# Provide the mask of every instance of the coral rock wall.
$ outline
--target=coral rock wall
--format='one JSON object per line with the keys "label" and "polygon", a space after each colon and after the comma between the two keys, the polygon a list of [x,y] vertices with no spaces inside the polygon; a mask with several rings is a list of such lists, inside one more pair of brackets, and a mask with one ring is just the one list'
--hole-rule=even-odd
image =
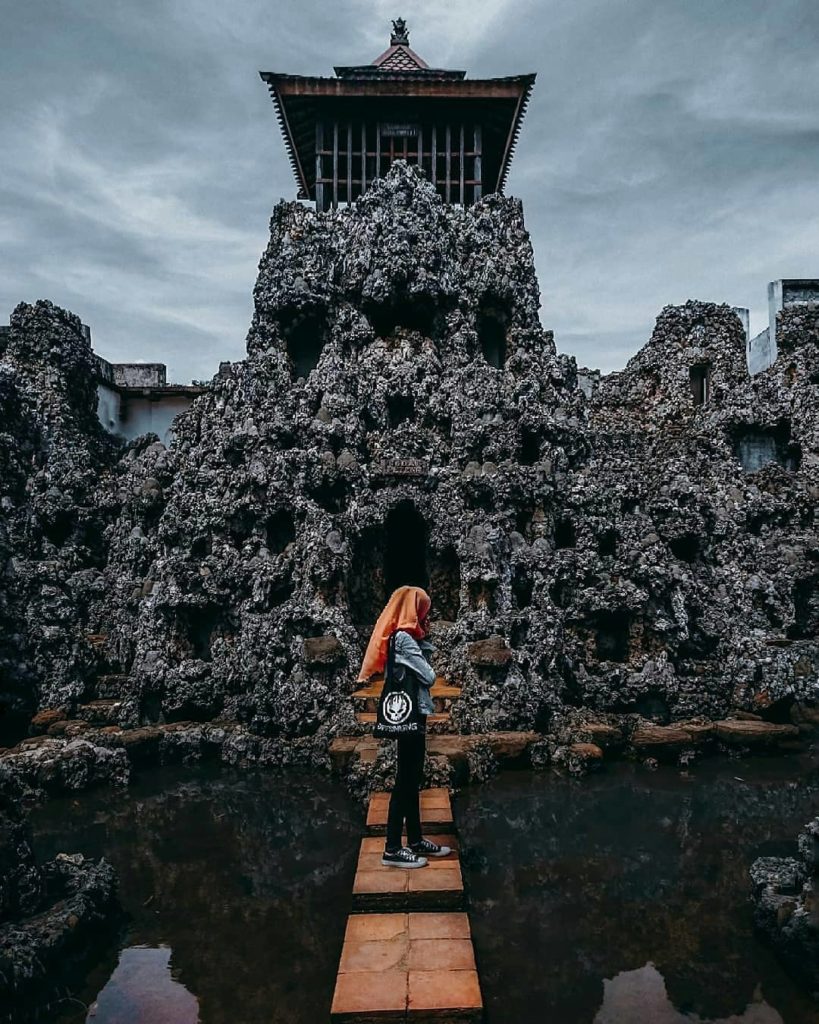
{"label": "coral rock wall", "polygon": [[130,726],[157,721],[231,719],[269,736],[323,736],[356,729],[349,700],[367,632],[390,589],[405,582],[429,586],[434,604],[437,669],[464,688],[452,719],[458,730],[549,729],[574,708],[635,713],[660,724],[694,715],[720,716],[737,709],[781,719],[794,701],[812,703],[817,691],[819,432],[819,309],[807,305],[780,313],[778,362],[752,380],[746,370],[742,326],[729,307],[697,302],[662,310],[652,337],[623,371],[604,377],[587,399],[572,357],[557,354],[551,334],[542,330],[533,255],[518,200],[491,196],[465,211],[444,205],[415,171],[399,163],[352,208],[320,215],[295,202],[277,205],[260,267],[246,360],[225,366],[177,423],[171,449],[148,434],[119,449],[95,422],[90,350],[76,318],[46,303],[17,307],[0,361],[0,462],[4,518],[0,526],[1,701],[24,717],[39,710],[42,730],[59,717]]}

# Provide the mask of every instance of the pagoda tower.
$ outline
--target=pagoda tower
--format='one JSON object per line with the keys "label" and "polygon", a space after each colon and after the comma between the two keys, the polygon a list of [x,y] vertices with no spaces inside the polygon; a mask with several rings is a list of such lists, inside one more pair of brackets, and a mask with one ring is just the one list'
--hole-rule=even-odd
{"label": "pagoda tower", "polygon": [[421,167],[445,202],[467,207],[488,193],[502,193],[519,131],[536,74],[484,79],[467,79],[464,71],[431,68],[410,46],[406,21],[394,20],[389,47],[370,64],[334,68],[336,77],[308,77],[275,72],[259,72],[269,88],[297,182],[299,199],[313,199],[320,211],[356,200],[374,179],[383,177],[397,158]]}

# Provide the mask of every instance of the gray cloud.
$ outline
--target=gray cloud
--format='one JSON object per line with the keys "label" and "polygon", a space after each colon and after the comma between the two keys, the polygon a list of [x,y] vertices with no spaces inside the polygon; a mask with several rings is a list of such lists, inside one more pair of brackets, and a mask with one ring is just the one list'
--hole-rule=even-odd
{"label": "gray cloud", "polygon": [[0,236],[6,259],[0,286],[0,307],[7,313],[18,301],[47,297],[76,311],[92,328],[95,346],[107,359],[165,360],[171,379],[209,378],[221,359],[242,358],[251,309],[251,293],[273,203],[296,192],[260,69],[329,75],[333,64],[368,61],[384,48],[390,18],[402,13],[410,23],[413,46],[434,65],[463,67],[473,76],[538,71],[538,79],[507,188],[523,199],[542,284],[544,326],[554,328],[559,348],[605,370],[620,367],[643,343],[661,306],[694,297],[751,306],[754,330],[765,323],[765,283],[775,277],[819,274],[819,46],[819,7],[811,0],[576,0],[572,3],[490,0],[485,4],[343,0],[331,5],[202,0],[86,0],[81,4],[5,0],[0,163]]}

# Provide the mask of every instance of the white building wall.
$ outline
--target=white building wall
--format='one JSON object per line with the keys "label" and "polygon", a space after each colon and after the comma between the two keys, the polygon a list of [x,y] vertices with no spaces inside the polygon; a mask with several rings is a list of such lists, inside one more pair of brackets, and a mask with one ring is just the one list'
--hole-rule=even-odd
{"label": "white building wall", "polygon": [[157,399],[128,396],[124,419],[120,425],[121,435],[130,440],[149,431],[156,433],[165,444],[169,445],[173,435],[172,424],[175,417],[189,407],[193,400],[193,396],[173,395]]}
{"label": "white building wall", "polygon": [[105,382],[98,381],[97,388],[98,403],[97,412],[99,420],[105,429],[114,434],[119,434],[120,428],[120,417],[121,397],[118,391]]}

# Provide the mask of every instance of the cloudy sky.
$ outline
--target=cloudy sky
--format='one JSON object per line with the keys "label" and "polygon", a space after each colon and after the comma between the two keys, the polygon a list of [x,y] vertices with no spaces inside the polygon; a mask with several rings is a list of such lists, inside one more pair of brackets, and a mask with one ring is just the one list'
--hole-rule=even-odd
{"label": "cloudy sky", "polygon": [[3,34],[0,170],[0,322],[19,301],[48,298],[75,311],[91,327],[95,349],[111,361],[165,361],[172,381],[210,378],[221,360],[242,358],[258,259],[266,243],[269,212],[279,197],[294,198],[295,187],[260,69],[329,75],[332,65],[369,62],[387,45],[391,17],[407,18],[413,47],[433,65],[464,68],[474,77],[537,71],[538,79],[506,190],[523,199],[541,281],[543,326],[555,329],[558,347],[587,365],[618,369],[643,344],[661,307],[693,297],[751,307],[753,332],[765,326],[766,282],[778,277],[819,276],[819,4],[814,0],[506,0],[336,0],[332,2],[263,0],[0,0]]}

